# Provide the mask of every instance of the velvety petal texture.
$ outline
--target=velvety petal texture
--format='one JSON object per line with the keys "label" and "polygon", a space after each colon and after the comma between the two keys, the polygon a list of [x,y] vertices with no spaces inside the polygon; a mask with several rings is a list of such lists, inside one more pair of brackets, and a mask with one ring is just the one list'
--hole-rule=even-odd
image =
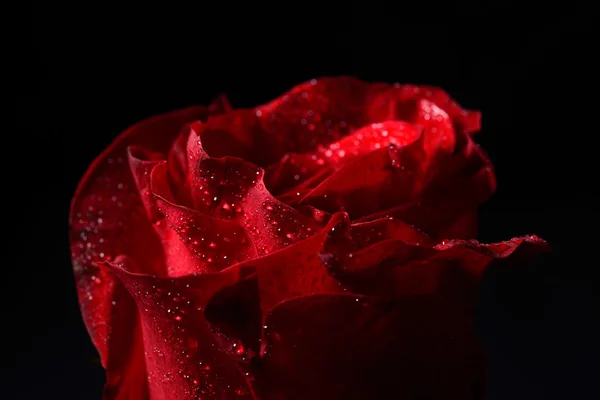
{"label": "velvety petal texture", "polygon": [[106,371],[105,400],[148,399],[253,399],[257,400],[416,399],[482,400],[486,374],[485,359],[472,324],[481,277],[488,267],[516,267],[549,246],[535,235],[493,244],[476,242],[476,207],[492,195],[497,185],[490,160],[471,138],[480,128],[480,113],[463,109],[440,88],[367,82],[350,77],[311,79],[268,103],[253,109],[233,109],[223,96],[207,107],[194,107],[151,118],[125,131],[92,164],[79,185],[71,204],[70,229],[72,257],[83,318]]}

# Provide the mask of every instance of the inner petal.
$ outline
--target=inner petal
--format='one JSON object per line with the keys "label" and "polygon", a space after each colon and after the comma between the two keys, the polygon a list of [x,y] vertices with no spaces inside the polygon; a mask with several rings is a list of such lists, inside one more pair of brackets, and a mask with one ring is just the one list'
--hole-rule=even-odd
{"label": "inner petal", "polygon": [[253,243],[259,256],[289,245],[294,242],[309,237],[322,225],[321,221],[300,212],[274,198],[265,186],[263,180],[264,171],[252,163],[233,157],[211,158],[204,150],[201,138],[204,127],[201,123],[192,127],[188,143],[188,155],[190,162],[190,170],[192,193],[195,207],[199,212],[220,220],[227,220],[240,225],[245,231]]}

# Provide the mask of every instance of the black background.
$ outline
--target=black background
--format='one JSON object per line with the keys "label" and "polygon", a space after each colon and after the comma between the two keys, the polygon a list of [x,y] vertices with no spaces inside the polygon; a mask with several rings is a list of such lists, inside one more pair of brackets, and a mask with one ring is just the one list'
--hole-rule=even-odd
{"label": "black background", "polygon": [[593,321],[600,315],[592,294],[599,289],[592,276],[598,220],[597,169],[598,102],[597,49],[591,9],[571,1],[556,6],[497,2],[485,4],[475,2],[406,4],[371,1],[333,4],[319,3],[204,3],[183,7],[165,2],[161,7],[88,5],[83,9],[57,5],[35,6],[27,15],[23,37],[32,38],[32,47],[12,40],[14,73],[5,75],[5,87],[15,89],[17,128],[6,134],[4,197],[9,237],[2,277],[2,399],[99,399],[104,376],[79,314],[69,256],[67,216],[70,198],[89,163],[125,127],[151,115],[194,104],[206,104],[217,92],[227,93],[234,107],[249,107],[272,99],[295,84],[319,76],[348,74],[372,81],[432,84],[446,88],[464,107],[483,110],[483,131],[475,138],[488,151],[496,167],[499,185],[495,198],[481,208],[481,240],[493,241],[533,232],[549,240],[555,252],[518,271],[489,271],[477,317],[480,333],[490,358],[489,399],[581,399],[598,397],[597,372],[600,330]]}

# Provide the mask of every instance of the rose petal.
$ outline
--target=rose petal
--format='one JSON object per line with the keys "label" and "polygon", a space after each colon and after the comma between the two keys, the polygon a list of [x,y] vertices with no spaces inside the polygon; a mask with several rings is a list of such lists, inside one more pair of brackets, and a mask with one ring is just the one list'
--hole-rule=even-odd
{"label": "rose petal", "polygon": [[426,185],[431,174],[427,160],[434,156],[425,150],[427,139],[422,135],[418,140],[405,146],[397,147],[393,145],[373,151],[346,165],[341,169],[329,177],[301,199],[299,204],[308,205],[330,212],[341,210],[348,212],[353,218],[357,218],[394,207],[417,196]]}
{"label": "rose petal", "polygon": [[253,266],[256,270],[260,295],[260,300],[263,317],[277,304],[290,298],[317,293],[333,293],[342,292],[343,288],[339,282],[331,276],[318,256],[319,249],[323,246],[326,236],[333,227],[345,218],[343,213],[338,213],[333,215],[325,227],[307,239],[296,242],[276,252],[256,260],[251,260],[243,265],[248,266]]}
{"label": "rose petal", "polygon": [[234,352],[234,346],[227,338],[213,332],[204,317],[203,310],[207,302],[215,292],[244,278],[245,271],[235,268],[230,268],[219,273],[211,273],[175,278],[160,277],[131,273],[130,269],[138,269],[128,257],[120,257],[108,265],[119,278],[136,302],[140,317],[146,367],[148,376],[147,385],[150,398],[162,399],[173,398],[197,398],[216,399],[229,398],[254,399],[249,380],[243,370],[243,365],[240,361],[240,355]]}
{"label": "rose petal", "polygon": [[[157,160],[161,157],[133,147],[129,154],[130,165],[140,194],[156,233],[161,240],[166,264],[158,275],[178,276],[193,273],[220,270],[234,263],[255,256],[255,251],[242,228],[227,221],[218,221],[209,216],[201,215],[185,207],[173,205],[175,195],[170,192],[169,171],[162,161],[148,161],[153,158]],[[143,157],[149,159],[144,160],[138,157]]]}
{"label": "rose petal", "polygon": [[331,214],[325,212],[314,207],[310,206],[301,206],[296,209],[305,215],[309,216],[323,226],[327,224],[331,217]]}
{"label": "rose petal", "polygon": [[[319,258],[318,253],[332,227],[347,217],[341,212],[331,217],[327,226],[307,239],[298,242],[260,258],[244,262],[236,267],[254,270],[256,274],[250,279],[223,290],[215,295],[206,308],[207,319],[221,330],[242,341],[247,346],[256,352],[264,319],[273,308],[281,302],[295,297],[319,293],[339,293],[345,290],[339,282],[332,277]],[[245,322],[240,325],[240,320]]]}
{"label": "rose petal", "polygon": [[164,161],[162,154],[152,152],[146,149],[135,146],[130,146],[127,154],[129,164],[133,178],[148,217],[152,224],[161,218],[156,207],[156,203],[152,194],[150,186],[150,178],[152,169],[158,164]]}
{"label": "rose petal", "polygon": [[449,228],[467,213],[472,213],[478,205],[488,200],[496,189],[496,181],[491,162],[482,150],[467,136],[458,137],[457,149],[454,154],[446,156],[445,160],[440,162],[443,166],[431,180],[420,195],[413,198],[409,202],[362,217],[360,220],[371,220],[391,216],[401,219],[415,226],[434,237],[438,239],[455,238],[462,236],[472,236],[472,232],[476,229],[476,222],[472,221],[462,228],[469,230],[465,232],[454,232]]}
{"label": "rose petal", "polygon": [[[267,174],[267,186],[276,194],[295,186],[321,169],[302,156],[319,156],[312,153],[321,145],[324,152],[332,151],[337,154],[353,152],[351,145],[347,151],[342,148],[328,148],[363,126],[388,120],[402,120],[420,125],[444,138],[451,147],[455,125],[461,133],[479,130],[479,113],[462,109],[442,89],[409,85],[393,87],[382,83],[370,84],[351,77],[330,78],[326,77],[298,85],[269,103],[252,110],[239,110],[209,119],[202,135],[204,146],[213,157],[232,156],[250,161],[260,166],[269,166],[288,154],[288,159],[279,167],[270,167],[267,171],[283,169],[274,180]],[[290,168],[296,158],[302,159]]]}
{"label": "rose petal", "polygon": [[[355,218],[379,211],[395,207],[417,197],[426,189],[430,182],[445,173],[446,168],[455,168],[457,157],[450,160],[457,139],[455,135],[452,121],[446,112],[428,100],[421,99],[413,104],[413,108],[404,110],[411,113],[405,117],[423,128],[422,137],[418,135],[419,130],[410,124],[394,121],[376,124],[360,129],[351,136],[330,146],[340,148],[343,156],[355,154],[359,155],[373,152],[353,162],[351,156],[348,163],[337,165],[338,172],[329,177],[301,200],[301,204],[310,204],[326,210],[339,209],[347,211]],[[388,153],[380,149],[388,146],[392,150]],[[325,155],[334,156],[333,152],[330,148]],[[348,147],[351,142],[357,148]],[[468,139],[460,138],[462,144]]]}
{"label": "rose petal", "polygon": [[[151,186],[151,177],[152,171],[158,164],[163,164],[162,155],[150,152],[144,149],[136,147],[129,147],[128,158],[133,176],[149,220],[152,224],[154,230],[162,245],[163,252],[162,257],[155,259],[154,263],[161,263],[160,265],[156,265],[150,270],[145,272],[161,276],[166,275],[176,276],[188,273],[196,272],[198,263],[190,249],[185,246],[178,235],[165,220],[164,214],[159,211],[154,192]],[[162,182],[166,187],[166,173],[162,173]],[[168,197],[173,198],[169,191]],[[155,177],[155,187],[158,181]]]}
{"label": "rose petal", "polygon": [[195,273],[216,272],[236,263],[256,256],[256,250],[243,227],[232,221],[214,218],[210,216],[173,203],[173,197],[169,190],[167,182],[167,168],[164,163],[154,166],[151,175],[152,192],[158,210],[164,219],[154,222],[158,233],[168,231],[163,243],[169,266],[168,275],[177,276]]}
{"label": "rose petal", "polygon": [[346,165],[321,183],[298,202],[294,202],[293,196],[280,196],[281,199],[292,204],[309,204],[329,212],[344,210],[355,219],[368,220],[391,216],[401,218],[438,238],[459,218],[473,210],[492,195],[496,187],[494,172],[487,156],[468,136],[458,136],[455,151],[450,154],[448,143],[443,137],[451,137],[445,134],[435,137],[429,128],[420,139],[405,146],[376,150]]}
{"label": "rose petal", "polygon": [[365,123],[362,117],[362,111],[365,107],[367,99],[373,91],[371,85],[351,77],[315,79],[297,86],[266,105],[256,108],[256,113],[259,118],[261,126],[266,135],[270,135],[271,143],[271,153],[274,161],[288,152],[305,152],[313,150],[319,145],[326,145],[340,139]]}
{"label": "rose petal", "polygon": [[[436,242],[424,233],[420,231],[416,228],[400,220],[392,218],[386,218],[365,222],[351,224],[351,239],[359,249],[384,240],[399,240],[414,245],[434,246]],[[337,231],[344,230],[350,234],[348,227],[350,222],[349,220],[339,227],[345,227]]]}
{"label": "rose petal", "polygon": [[189,129],[184,128],[178,137],[174,142],[169,152],[167,160],[168,172],[168,181],[170,185],[170,189],[176,199],[176,203],[184,206],[193,207],[192,193],[188,172],[188,165],[187,146],[189,134]]}
{"label": "rose petal", "polygon": [[307,205],[300,205],[300,203],[305,196],[312,192],[313,188],[295,188],[283,194],[278,196],[277,199],[283,203],[288,205],[297,209],[305,207],[310,207],[315,208]]}
{"label": "rose petal", "polygon": [[[363,128],[358,132],[351,133],[337,141],[324,146],[318,144],[316,152],[302,153],[287,153],[280,163],[271,165],[266,171],[267,187],[275,193],[281,193],[285,190],[300,186],[307,187],[306,180],[310,180],[313,188],[334,171],[351,161],[354,157],[362,155],[377,148],[384,147],[391,143],[399,146],[408,144],[416,139],[416,135],[410,135],[405,139],[401,136],[387,135],[399,132],[392,126],[382,126],[381,130]],[[385,121],[389,124],[415,124],[424,128],[427,139],[426,151],[430,152],[434,149],[445,149],[448,153],[453,151],[455,140],[455,124],[462,131],[464,130],[447,111],[462,117],[462,109],[449,105],[454,103],[448,98],[443,101],[441,107],[426,97],[424,93],[429,93],[429,98],[440,98],[431,94],[430,89],[419,91],[416,95],[412,86],[408,91],[397,88],[381,90],[385,85],[373,85],[370,95],[374,97],[364,109],[356,112],[363,116],[355,118],[366,124],[378,125]],[[477,127],[471,125],[469,129],[478,129],[478,121]],[[444,93],[439,88],[437,92]],[[324,175],[324,170],[330,171]],[[380,101],[387,100],[386,104]],[[472,115],[471,111],[465,114]],[[318,174],[319,180],[315,179]],[[399,91],[400,95],[394,93]]]}
{"label": "rose petal", "polygon": [[314,188],[329,176],[351,162],[375,150],[393,145],[398,146],[405,146],[417,140],[421,133],[421,129],[408,123],[400,121],[388,121],[371,125],[360,129],[338,141],[325,146],[318,146],[316,152],[299,154],[287,154],[280,163],[269,167],[266,171],[269,187],[275,193],[280,193],[285,190],[296,191],[301,188]]}
{"label": "rose petal", "polygon": [[298,400],[360,399],[417,398],[437,399],[480,400],[486,373],[483,354],[470,321],[456,313],[437,297],[411,296],[391,301],[346,294],[326,294],[301,297],[282,302],[272,310],[266,322],[265,339],[265,351],[256,373],[261,395],[267,400],[275,399]]}
{"label": "rose petal", "polygon": [[78,294],[84,321],[94,344],[99,351],[102,363],[107,372],[106,399],[128,398],[127,385],[141,379],[139,374],[129,374],[132,366],[128,365],[125,349],[133,340],[130,332],[115,327],[130,326],[132,319],[131,313],[116,311],[113,302],[120,302],[122,297],[112,275],[105,273],[94,264],[99,260],[115,258],[118,254],[127,253],[140,264],[146,265],[149,271],[162,267],[161,247],[147,218],[126,161],[126,147],[135,143],[158,151],[166,150],[179,130],[181,125],[193,120],[204,118],[207,112],[206,107],[193,107],[148,119],[133,126],[121,134],[91,165],[77,188],[71,204],[70,223],[70,238],[73,264],[78,290]]}
{"label": "rose petal", "polygon": [[313,151],[319,145],[325,146],[339,140],[362,126],[387,120],[404,120],[408,122],[415,122],[413,113],[415,104],[422,100],[428,101],[449,115],[455,125],[463,132],[473,132],[479,129],[480,113],[464,110],[441,89],[427,86],[403,85],[390,86],[384,83],[367,83],[351,77],[325,77],[300,84],[272,101],[253,110],[235,110],[224,115],[209,119],[206,133],[203,137],[205,147],[215,158],[227,155],[242,158],[261,166],[271,165],[289,152],[303,153]]}
{"label": "rose petal", "polygon": [[[98,335],[104,332],[102,346],[96,348],[101,352],[102,361],[106,376],[103,394],[103,399],[126,400],[133,398],[144,398],[148,396],[146,366],[144,359],[144,351],[141,339],[141,328],[137,308],[133,300],[126,289],[110,270],[95,266],[95,271],[86,292],[82,294],[82,286],[78,287],[80,296],[87,296],[86,308],[82,309],[86,323],[96,330],[88,329]],[[113,325],[106,325],[105,319],[111,321]],[[102,325],[106,330],[97,329]]]}
{"label": "rose petal", "polygon": [[391,219],[387,219],[350,226],[348,221],[340,221],[328,236],[320,253],[321,258],[336,277],[354,292],[391,296],[437,293],[446,297],[450,304],[460,304],[460,309],[469,310],[474,304],[478,281],[486,268],[493,264],[516,265],[524,262],[523,258],[548,250],[547,243],[535,236],[515,238],[505,242],[487,245],[472,241],[455,240],[434,245],[431,240],[402,222]]}
{"label": "rose petal", "polygon": [[190,161],[190,170],[195,208],[204,213],[220,219],[236,221],[242,225],[255,246],[258,255],[263,255],[308,237],[321,227],[320,223],[274,198],[265,187],[263,180],[263,170],[252,163],[233,157],[211,158],[203,149],[203,143],[200,139],[203,135],[205,124],[194,124],[190,134],[188,144],[188,153]]}
{"label": "rose petal", "polygon": [[320,158],[316,153],[288,153],[281,159],[279,163],[272,164],[265,169],[265,184],[271,193],[281,198],[286,198],[291,196],[296,192],[314,188],[325,179],[336,171],[335,167],[331,165],[327,165],[324,158]]}

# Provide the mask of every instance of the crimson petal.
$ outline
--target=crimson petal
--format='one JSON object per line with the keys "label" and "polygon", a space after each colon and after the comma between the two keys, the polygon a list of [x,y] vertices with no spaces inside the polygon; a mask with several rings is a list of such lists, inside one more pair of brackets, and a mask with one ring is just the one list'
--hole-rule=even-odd
{"label": "crimson petal", "polygon": [[151,178],[153,195],[159,212],[164,216],[164,220],[155,222],[155,226],[161,223],[168,226],[159,226],[160,231],[166,229],[176,234],[176,241],[171,234],[165,244],[165,250],[169,259],[174,261],[169,266],[169,275],[174,276],[184,275],[193,273],[216,272],[236,263],[256,256],[256,250],[243,227],[232,221],[219,219],[173,203],[173,197],[168,188],[167,179],[167,166],[163,163],[155,166],[152,171]]}
{"label": "crimson petal", "polygon": [[238,339],[247,347],[257,353],[264,320],[276,305],[291,298],[319,293],[341,293],[346,290],[327,270],[318,255],[328,233],[340,222],[348,217],[342,213],[338,213],[331,216],[327,225],[311,237],[254,260],[249,260],[235,267],[251,270],[255,272],[252,277],[222,290],[211,299],[206,309],[206,318],[221,331],[225,332]]}
{"label": "crimson petal", "polygon": [[313,150],[319,145],[326,145],[342,138],[364,124],[363,111],[367,103],[367,99],[371,92],[376,91],[371,85],[351,77],[315,79],[297,86],[271,102],[255,109],[263,131],[272,138],[272,148],[270,152],[274,158],[273,162],[288,152],[305,152]]}
{"label": "crimson petal", "polygon": [[[409,200],[421,197],[423,191],[428,190],[432,181],[441,180],[438,176],[449,174],[447,170],[465,167],[458,161],[467,162],[467,157],[451,157],[457,143],[459,151],[466,147],[465,143],[471,143],[469,138],[455,136],[452,120],[444,110],[428,100],[420,99],[414,106],[408,118],[423,129],[423,134],[419,137],[417,128],[409,124],[396,121],[385,122],[365,127],[339,142],[329,145],[340,149],[338,155],[367,154],[357,160],[342,164],[337,172],[327,178],[301,200],[300,204],[310,204],[328,211],[335,209],[341,209],[348,212],[355,218],[363,217],[375,212],[403,205]],[[351,143],[358,147],[353,151],[347,146]],[[330,148],[325,155],[331,156],[335,155]],[[381,149],[389,146],[390,152]],[[444,197],[445,193],[437,194]]]}
{"label": "crimson petal", "polygon": [[[119,327],[129,326],[135,315],[126,311],[123,289],[112,274],[97,267],[95,262],[114,259],[118,254],[127,253],[140,264],[145,265],[150,271],[162,262],[161,247],[146,216],[136,187],[127,164],[127,146],[136,144],[161,152],[167,150],[182,124],[205,117],[210,110],[205,107],[198,106],[158,116],[141,122],[124,131],[91,165],[82,179],[73,197],[69,221],[72,258],[78,291],[79,300],[84,321],[94,344],[98,351],[107,374],[104,399],[128,399],[133,394],[127,390],[137,382],[144,379],[142,368],[129,359],[127,349],[134,351],[136,329],[128,330]],[[121,304],[122,308],[116,309],[114,304]],[[214,112],[220,111],[213,107]]]}
{"label": "crimson petal", "polygon": [[476,298],[478,283],[485,269],[493,265],[509,266],[522,264],[525,258],[548,250],[547,243],[535,236],[527,236],[489,245],[479,243],[473,240],[459,240],[445,241],[434,245],[433,241],[404,223],[393,219],[386,219],[350,226],[348,221],[340,221],[328,236],[321,251],[320,256],[339,280],[356,292],[390,296],[394,297],[418,294],[439,294],[444,296],[450,304],[459,304],[461,310],[471,310]]}
{"label": "crimson petal", "polygon": [[496,180],[492,165],[486,154],[467,136],[459,136],[455,152],[451,155],[445,155],[445,159],[439,163],[444,167],[439,169],[421,193],[410,201],[370,215],[364,216],[358,220],[371,220],[389,216],[396,217],[416,226],[437,239],[452,238],[472,238],[476,229],[476,218],[472,215],[477,206],[489,199],[496,189]]}
{"label": "crimson petal", "polygon": [[214,333],[204,317],[203,311],[208,301],[217,290],[232,285],[245,277],[245,271],[238,268],[230,268],[218,273],[210,273],[174,278],[161,277],[132,273],[130,269],[137,270],[132,260],[126,257],[119,257],[112,263],[107,264],[116,274],[136,302],[140,317],[146,366],[148,376],[147,385],[150,398],[160,399],[177,398],[198,398],[219,400],[225,398],[254,399],[249,376],[244,372],[240,357],[229,338]]}
{"label": "crimson petal", "polygon": [[360,157],[378,149],[387,147],[391,145],[398,146],[405,146],[417,140],[421,133],[421,129],[408,123],[400,121],[387,121],[361,128],[353,133],[327,146],[318,146],[315,152],[299,154],[294,153],[288,154],[277,164],[270,166],[266,171],[270,189],[277,193],[288,189],[292,192],[305,188],[314,188],[331,174]]}
{"label": "crimson petal", "polygon": [[277,304],[290,298],[317,293],[334,293],[344,291],[343,286],[329,274],[318,255],[318,251],[322,247],[327,235],[339,222],[345,218],[345,214],[336,212],[325,227],[309,238],[295,243],[269,255],[253,261],[249,261],[246,265],[255,265],[259,285],[261,308],[264,316]]}
{"label": "crimson petal", "polygon": [[389,209],[419,195],[423,187],[427,185],[430,174],[427,161],[433,154],[426,151],[425,146],[427,141],[424,136],[420,136],[417,140],[405,146],[398,147],[392,144],[369,153],[348,164],[320,184],[301,199],[300,204],[311,205],[323,210],[330,212],[341,210],[348,212],[354,219],[383,210]]}
{"label": "crimson petal", "polygon": [[192,190],[188,172],[188,163],[187,148],[189,129],[184,128],[178,137],[173,143],[167,157],[168,175],[168,179],[171,190],[178,204],[191,207],[193,206],[193,201],[191,195]]}
{"label": "crimson petal", "polygon": [[458,128],[460,133],[477,131],[479,127],[480,113],[464,110],[441,89],[431,87],[410,85],[390,85],[382,83],[370,84],[351,77],[325,77],[300,84],[272,101],[253,110],[243,109],[209,119],[202,135],[204,146],[213,157],[232,156],[242,158],[261,166],[270,166],[289,153],[291,158],[281,166],[284,175],[277,178],[274,185],[270,177],[266,181],[269,188],[279,195],[284,186],[288,189],[305,175],[311,176],[310,167],[303,166],[305,160],[297,164],[299,168],[289,167],[301,154],[314,152],[319,146],[327,147],[349,135],[362,126],[388,120],[401,120],[420,124],[434,132],[442,133],[447,130],[446,140],[451,144],[454,126]]}
{"label": "crimson petal", "polygon": [[264,171],[255,165],[235,157],[212,158],[204,150],[202,141],[205,124],[194,124],[189,137],[188,146],[193,193],[195,207],[204,213],[220,219],[236,221],[242,225],[254,244],[258,255],[263,255],[289,245],[293,242],[307,238],[322,226],[320,222],[279,201],[270,194],[263,182]]}
{"label": "crimson petal", "polygon": [[[278,164],[273,164],[266,169],[266,185],[275,193],[281,193],[288,189],[290,194],[280,195],[281,199],[292,204],[297,203],[291,193],[300,192],[306,188],[314,188],[340,169],[351,164],[355,159],[372,151],[392,145],[396,147],[406,146],[417,139],[419,130],[411,127],[411,123],[423,129],[422,150],[424,155],[419,162],[419,167],[430,175],[441,174],[446,167],[443,163],[445,155],[451,154],[454,150],[457,139],[455,131],[456,123],[446,110],[427,98],[418,96],[412,89],[401,93],[409,93],[398,99],[390,100],[391,111],[382,112],[381,107],[374,99],[374,107],[363,111],[365,121],[378,121],[368,126],[364,127],[326,146],[318,145],[315,151],[307,153],[287,153]],[[354,180],[343,178],[334,181],[336,185],[342,180],[349,182]],[[421,93],[429,93],[429,98],[433,97],[428,89]],[[351,168],[349,172],[354,173],[355,169]],[[448,100],[442,104],[448,106]],[[320,191],[313,194],[318,196]],[[421,176],[425,180],[428,176]],[[459,134],[459,139],[464,140]]]}

